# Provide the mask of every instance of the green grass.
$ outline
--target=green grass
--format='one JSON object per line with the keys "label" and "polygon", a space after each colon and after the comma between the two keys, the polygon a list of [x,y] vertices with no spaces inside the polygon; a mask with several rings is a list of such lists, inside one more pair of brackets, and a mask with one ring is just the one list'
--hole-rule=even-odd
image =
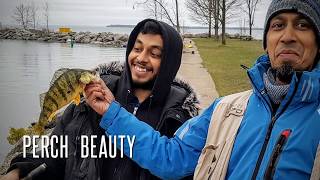
{"label": "green grass", "polygon": [[252,67],[255,61],[260,55],[264,53],[262,46],[262,41],[249,41],[231,40],[227,40],[227,45],[221,45],[221,43],[208,38],[197,38],[193,39],[196,45],[203,60],[203,64],[208,70],[215,83],[218,92],[220,96],[222,96],[241,91],[246,90],[251,88],[251,86],[247,75],[246,70],[240,67],[240,64],[246,65],[248,67]]}

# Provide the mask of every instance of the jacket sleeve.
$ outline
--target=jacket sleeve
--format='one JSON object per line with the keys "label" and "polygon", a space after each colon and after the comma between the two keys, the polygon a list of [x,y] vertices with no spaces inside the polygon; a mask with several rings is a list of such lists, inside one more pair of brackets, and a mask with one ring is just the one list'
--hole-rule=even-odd
{"label": "jacket sleeve", "polygon": [[[174,137],[169,139],[165,136],[161,136],[159,132],[154,130],[151,126],[139,120],[133,115],[128,112],[116,102],[112,102],[107,112],[103,116],[100,125],[105,131],[107,135],[124,135],[132,137],[135,137],[133,148],[133,154],[132,159],[142,167],[149,170],[153,174],[164,179],[178,179],[193,174],[198,159],[206,140],[207,132],[213,110],[217,102],[216,101],[200,115],[186,121],[177,131]],[[130,148],[128,143],[126,140],[123,148],[126,155],[130,157]],[[116,143],[118,148],[121,150],[119,138]]]}
{"label": "jacket sleeve", "polygon": [[[44,178],[48,180],[63,179],[64,175],[65,159],[59,158],[33,158],[33,155],[29,153],[28,152],[26,157],[23,157],[22,154],[21,154],[17,156],[12,160],[9,168],[7,172],[17,168],[20,170],[20,178],[24,177],[30,172],[37,167],[43,163],[46,163],[47,167],[45,172],[37,177],[36,179],[44,179]],[[59,120],[51,135],[55,135],[59,136],[64,134],[64,130],[66,123],[70,121],[72,118],[75,105],[74,106],[73,104],[68,106],[68,107],[64,112],[61,119]],[[51,147],[57,149],[58,148],[56,145],[55,147]]]}

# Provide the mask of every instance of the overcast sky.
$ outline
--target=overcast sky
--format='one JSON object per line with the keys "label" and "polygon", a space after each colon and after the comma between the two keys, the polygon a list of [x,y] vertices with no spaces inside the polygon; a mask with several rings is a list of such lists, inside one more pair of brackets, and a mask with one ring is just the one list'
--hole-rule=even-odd
{"label": "overcast sky", "polygon": [[[100,26],[104,26],[112,24],[129,24],[133,25],[143,19],[148,17],[148,14],[142,6],[133,8],[134,4],[134,0],[49,0],[49,24],[54,25],[77,25]],[[0,22],[3,24],[13,24],[17,23],[12,19],[13,12],[16,6],[21,3],[31,2],[32,0],[0,0]],[[179,0],[180,18],[181,24],[188,26],[201,25],[192,21],[189,14],[184,5],[185,0]],[[263,0],[259,5],[256,15],[255,27],[263,27],[265,14],[270,0]],[[240,26],[240,21],[246,17],[242,14],[237,14],[237,17],[232,19],[227,26]],[[44,0],[33,0],[34,3],[43,10]],[[39,21],[44,25],[44,18],[39,14]],[[172,0],[165,0],[168,1]]]}

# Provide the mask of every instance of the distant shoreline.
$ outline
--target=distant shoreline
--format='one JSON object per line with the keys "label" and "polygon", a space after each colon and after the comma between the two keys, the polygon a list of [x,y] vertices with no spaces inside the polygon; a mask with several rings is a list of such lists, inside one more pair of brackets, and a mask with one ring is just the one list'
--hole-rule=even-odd
{"label": "distant shoreline", "polygon": [[[122,28],[133,28],[136,26],[134,25],[126,25],[116,24],[112,24],[110,25],[105,26],[107,27]],[[180,28],[185,29],[208,29],[208,27],[202,26],[183,26]],[[226,27],[226,29],[242,29],[249,30],[249,27]],[[262,30],[265,28],[252,28],[252,30]]]}

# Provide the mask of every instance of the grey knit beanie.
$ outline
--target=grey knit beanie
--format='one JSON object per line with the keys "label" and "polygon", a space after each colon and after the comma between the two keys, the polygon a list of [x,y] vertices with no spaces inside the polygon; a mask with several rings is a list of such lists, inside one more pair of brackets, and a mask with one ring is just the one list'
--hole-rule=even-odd
{"label": "grey knit beanie", "polygon": [[[266,37],[269,27],[270,20],[276,15],[279,13],[283,11],[291,11],[300,13],[304,15],[310,19],[315,27],[317,39],[319,41],[320,39],[320,0],[272,0],[266,15],[265,25],[263,39],[263,46],[265,50],[266,48]],[[318,43],[319,47],[320,45],[318,41]]]}

